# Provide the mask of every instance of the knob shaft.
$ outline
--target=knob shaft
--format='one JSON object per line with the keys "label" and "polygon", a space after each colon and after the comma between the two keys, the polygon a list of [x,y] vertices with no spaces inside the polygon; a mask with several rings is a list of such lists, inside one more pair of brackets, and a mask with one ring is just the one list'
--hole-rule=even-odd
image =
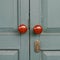
{"label": "knob shaft", "polygon": [[18,26],[18,31],[22,34],[26,33],[27,31],[27,26],[23,24],[22,24]]}
{"label": "knob shaft", "polygon": [[43,30],[42,26],[40,25],[35,25],[33,28],[34,33],[37,34],[41,34]]}

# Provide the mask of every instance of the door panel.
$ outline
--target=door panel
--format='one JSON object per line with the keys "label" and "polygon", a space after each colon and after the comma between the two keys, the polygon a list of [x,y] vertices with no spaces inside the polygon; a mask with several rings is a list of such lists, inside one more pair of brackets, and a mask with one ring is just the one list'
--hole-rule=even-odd
{"label": "door panel", "polygon": [[42,60],[60,60],[60,51],[43,51],[42,54]]}
{"label": "door panel", "polygon": [[0,60],[18,60],[18,51],[14,51],[6,50],[8,51],[4,50],[1,50],[0,53]]}
{"label": "door panel", "polygon": [[17,0],[0,0],[0,28],[14,28],[12,29],[17,28]]}
{"label": "door panel", "polygon": [[59,24],[60,20],[60,12],[59,14],[60,10],[60,6],[59,8],[60,2],[59,0],[55,1],[57,0],[41,0],[41,8],[42,6],[41,11],[41,15],[42,17],[41,22],[45,32],[45,28],[48,32],[48,29],[50,33],[50,29],[52,33],[52,31],[55,32],[53,31],[58,32],[59,31],[60,33],[59,29],[60,31],[60,22]]}
{"label": "door panel", "polygon": [[48,15],[47,20],[47,27],[50,28],[60,28],[60,22],[59,24],[60,20],[60,9],[59,4],[60,6],[60,0],[55,1],[57,0],[48,0],[47,5],[48,3],[47,7],[48,6],[47,8],[48,10],[47,14],[48,13],[47,17]]}
{"label": "door panel", "polygon": [[[30,0],[30,60],[60,60],[60,56],[59,53],[60,55],[59,49],[60,51],[60,17],[59,19],[60,15],[60,6],[59,8],[60,4],[60,0]],[[33,27],[37,25],[41,25],[43,28],[43,32],[40,34],[35,34],[33,30]],[[36,53],[34,50],[35,46],[34,47],[34,42],[38,40],[39,42],[40,40],[40,52]],[[38,50],[38,47],[37,48]]]}
{"label": "door panel", "polygon": [[52,33],[48,34],[42,34],[40,37],[40,49],[43,50],[60,50],[60,34],[56,33],[52,34]]}
{"label": "door panel", "polygon": [[29,14],[29,0],[0,0],[0,48],[1,52],[0,53],[1,53],[0,57],[1,59],[0,60],[29,60],[29,30],[24,34],[20,34],[18,31],[18,26],[21,24],[23,24],[27,26],[28,28]]}
{"label": "door panel", "polygon": [[0,33],[0,49],[20,49],[20,42],[21,44],[20,39],[20,35],[17,33],[10,33],[12,32],[8,33],[7,32],[5,33]]}

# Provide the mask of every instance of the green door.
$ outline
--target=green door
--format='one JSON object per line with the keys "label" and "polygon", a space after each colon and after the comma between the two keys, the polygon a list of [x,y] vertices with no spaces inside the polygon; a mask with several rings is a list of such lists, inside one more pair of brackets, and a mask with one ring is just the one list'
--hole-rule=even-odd
{"label": "green door", "polygon": [[[60,60],[60,0],[30,0],[30,9],[31,7],[30,12],[30,60]],[[37,25],[37,24],[41,25],[43,29],[43,32],[40,34],[36,34],[32,33],[35,31],[33,31],[33,27]],[[40,43],[36,45],[39,45],[39,47],[37,47],[37,49],[41,48],[40,49],[38,53],[36,52],[37,50],[35,52],[35,47],[36,47],[35,44],[36,40],[37,41]]]}
{"label": "green door", "polygon": [[24,34],[20,34],[18,31],[18,26],[21,24],[25,24],[28,28],[28,20],[29,16],[28,15],[29,11],[29,7],[28,9],[29,5],[29,1],[27,0],[0,0],[0,60],[29,60],[29,32],[28,31]]}

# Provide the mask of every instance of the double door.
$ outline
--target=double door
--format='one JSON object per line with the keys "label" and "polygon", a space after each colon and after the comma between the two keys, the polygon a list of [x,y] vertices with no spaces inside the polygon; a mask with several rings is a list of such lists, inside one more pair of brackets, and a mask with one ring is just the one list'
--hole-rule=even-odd
{"label": "double door", "polygon": [[59,8],[60,4],[60,0],[0,0],[0,60],[60,60],[60,6]]}

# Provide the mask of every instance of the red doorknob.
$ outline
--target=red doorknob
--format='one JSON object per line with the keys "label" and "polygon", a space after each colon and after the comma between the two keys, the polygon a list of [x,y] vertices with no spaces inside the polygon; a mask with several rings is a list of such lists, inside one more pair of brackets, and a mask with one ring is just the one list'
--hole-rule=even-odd
{"label": "red doorknob", "polygon": [[26,33],[27,31],[27,26],[23,24],[22,24],[18,26],[18,31],[22,34]]}
{"label": "red doorknob", "polygon": [[41,34],[43,30],[42,26],[40,25],[35,25],[33,28],[34,33],[37,34]]}

